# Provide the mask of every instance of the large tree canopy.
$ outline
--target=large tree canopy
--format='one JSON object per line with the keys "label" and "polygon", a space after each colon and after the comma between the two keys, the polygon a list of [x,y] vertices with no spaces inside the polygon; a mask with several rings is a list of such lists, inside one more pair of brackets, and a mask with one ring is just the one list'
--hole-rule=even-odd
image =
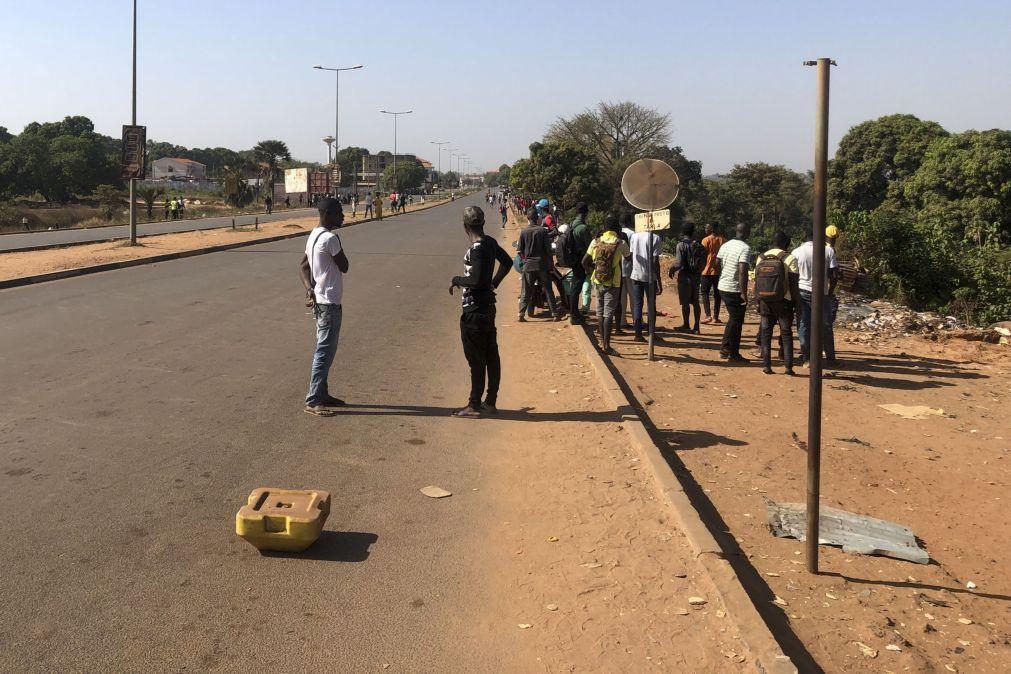
{"label": "large tree canopy", "polygon": [[902,184],[917,171],[930,144],[936,139],[946,136],[947,132],[936,122],[923,121],[912,115],[891,115],[862,123],[850,129],[840,142],[839,147],[829,166],[829,194],[833,207],[843,211],[872,210],[882,204],[889,196],[895,197],[901,194]]}
{"label": "large tree canopy", "polygon": [[611,188],[602,178],[599,162],[594,154],[585,148],[568,143],[547,142],[530,144],[530,158],[517,160],[513,165],[510,174],[510,184],[517,189],[532,195],[543,196],[565,208],[569,208],[579,201],[584,201],[599,208],[608,204]]}
{"label": "large tree canopy", "polygon": [[423,166],[416,160],[409,160],[401,159],[386,166],[383,173],[383,185],[387,191],[398,191],[418,189],[424,183],[426,172]]}
{"label": "large tree canopy", "polygon": [[549,128],[544,142],[565,143],[586,148],[596,154],[605,169],[611,169],[621,162],[644,157],[653,147],[666,145],[670,136],[670,116],[629,101],[616,103],[602,102],[594,109],[588,109],[570,118],[559,117]]}

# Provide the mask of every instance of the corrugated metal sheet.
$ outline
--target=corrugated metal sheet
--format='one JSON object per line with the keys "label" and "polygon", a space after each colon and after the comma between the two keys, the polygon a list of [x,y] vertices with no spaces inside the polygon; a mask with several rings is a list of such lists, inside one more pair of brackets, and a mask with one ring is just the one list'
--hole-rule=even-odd
{"label": "corrugated metal sheet", "polygon": [[[922,564],[929,564],[929,554],[918,545],[912,530],[904,525],[844,511],[823,505],[819,510],[819,545],[841,546],[844,552],[886,556]],[[773,534],[779,537],[791,537],[802,541],[806,540],[806,504],[790,503],[779,504],[768,502],[768,522]]]}

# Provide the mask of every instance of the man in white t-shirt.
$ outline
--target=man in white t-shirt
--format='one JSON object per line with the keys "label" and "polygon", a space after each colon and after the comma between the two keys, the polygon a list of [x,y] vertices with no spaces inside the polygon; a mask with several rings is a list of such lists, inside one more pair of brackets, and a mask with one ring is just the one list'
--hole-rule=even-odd
{"label": "man in white t-shirt", "polygon": [[[804,226],[805,243],[792,251],[792,255],[796,259],[799,271],[798,332],[801,344],[801,365],[806,364],[810,358],[811,301],[813,286],[813,265],[814,259],[813,232],[811,226]],[[831,309],[838,277],[838,263],[833,246],[825,245],[825,269],[826,273],[823,342],[823,349],[827,364],[832,365],[836,364],[834,337],[831,324],[835,314]]]}
{"label": "man in white t-shirt", "polygon": [[[650,272],[650,265],[652,265],[652,276],[656,295],[662,294],[663,287],[660,277],[659,258],[661,250],[661,243],[660,236],[654,232],[634,232],[629,241],[632,265],[630,273],[634,337],[633,341],[640,342],[647,341],[643,335],[643,322],[642,318],[644,299],[648,300]],[[648,334],[653,334],[656,326],[651,323],[647,325]],[[652,260],[650,260],[650,243],[652,239]]]}
{"label": "man in white t-shirt", "polygon": [[365,205],[364,218],[374,217],[374,199],[371,191],[368,191],[365,200]]}
{"label": "man in white t-shirt", "polygon": [[750,235],[750,225],[740,222],[736,228],[736,238],[725,243],[720,248],[716,257],[719,279],[716,285],[728,313],[721,346],[720,356],[733,363],[745,363],[749,361],[740,354],[740,344],[747,304],[750,261],[750,247],[746,242]]}
{"label": "man in white t-shirt", "polygon": [[333,407],[344,406],[344,401],[329,394],[327,379],[337,348],[342,320],[343,275],[348,272],[349,263],[338,235],[332,231],[341,227],[344,219],[342,208],[339,200],[325,196],[318,203],[320,218],[319,225],[310,232],[303,257],[300,262],[300,275],[307,294],[306,305],[312,309],[316,320],[317,343],[313,359],[309,388],[305,402],[305,412],[318,416],[327,417],[334,415]]}

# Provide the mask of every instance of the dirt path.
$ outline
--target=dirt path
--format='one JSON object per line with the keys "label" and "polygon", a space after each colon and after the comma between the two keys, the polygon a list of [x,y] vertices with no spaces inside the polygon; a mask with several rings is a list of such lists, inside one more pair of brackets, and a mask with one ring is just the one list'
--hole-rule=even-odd
{"label": "dirt path", "polygon": [[[257,230],[251,225],[240,227],[235,230],[223,228],[142,237],[138,241],[138,245],[131,247],[120,241],[75,245],[34,251],[12,252],[0,252],[0,280],[4,280],[101,264],[154,256],[246,241],[250,242],[288,233],[311,230],[318,219],[311,216],[261,223]],[[408,212],[432,207],[445,202],[416,204],[407,207]],[[353,216],[346,213],[345,224],[351,224],[364,220],[362,215]]]}
{"label": "dirt path", "polygon": [[[613,361],[650,417],[655,437],[671,455],[670,462],[705,507],[727,550],[738,546],[754,571],[752,590],[787,630],[792,629],[825,671],[1007,672],[1011,656],[1009,621],[1011,605],[1011,531],[1007,509],[1011,479],[1011,430],[1006,419],[1011,390],[1011,352],[1005,347],[958,341],[936,343],[913,337],[866,342],[866,337],[836,328],[841,367],[825,371],[821,500],[823,504],[910,525],[931,556],[930,566],[844,552],[822,546],[822,576],[810,576],[803,568],[802,542],[772,537],[766,524],[766,501],[801,502],[805,501],[807,369],[793,379],[782,374],[782,363],[774,363],[775,376],[763,375],[759,365],[731,366],[717,358],[723,326],[703,325],[700,337],[670,332],[682,322],[674,291],[667,289],[657,305],[671,316],[658,318],[658,332],[666,341],[653,364],[645,359],[645,349],[625,338],[616,339],[621,356]],[[944,413],[921,420],[905,419],[878,406],[891,403],[928,406]],[[746,357],[757,333],[757,316],[749,312],[743,343]]]}
{"label": "dirt path", "polygon": [[[493,499],[499,506],[500,523],[488,533],[488,551],[498,604],[491,612],[516,632],[517,671],[672,671],[717,672],[751,671],[732,620],[690,552],[666,505],[656,500],[651,477],[630,446],[615,410],[609,406],[585,355],[575,343],[568,324],[541,318],[522,324],[514,319],[519,277],[512,273],[499,293],[499,338],[505,371],[501,408],[522,411],[541,423],[510,424],[511,450],[493,459]],[[689,597],[703,597],[707,603],[694,608]],[[506,245],[515,239],[515,229],[502,238]]]}

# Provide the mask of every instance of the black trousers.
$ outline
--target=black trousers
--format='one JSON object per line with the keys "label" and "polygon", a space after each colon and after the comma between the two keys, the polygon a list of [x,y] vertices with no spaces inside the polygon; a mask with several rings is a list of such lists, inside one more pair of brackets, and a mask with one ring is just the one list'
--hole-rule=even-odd
{"label": "black trousers", "polygon": [[732,355],[740,355],[740,345],[746,309],[746,304],[739,293],[719,291],[727,310],[728,316],[724,331],[721,348],[721,354],[725,356]]}
{"label": "black trousers", "polygon": [[569,305],[570,319],[572,323],[580,322],[583,318],[579,309],[580,301],[583,285],[586,280],[586,273],[581,264],[572,268],[572,278],[569,296]]}
{"label": "black trousers", "polygon": [[780,341],[782,348],[785,367],[792,369],[793,363],[793,342],[792,325],[794,313],[794,305],[784,300],[776,302],[761,302],[759,307],[761,318],[760,327],[761,351],[763,363],[766,367],[771,366],[771,344],[774,325],[778,323],[780,331]]}
{"label": "black trousers", "polygon": [[699,299],[700,279],[698,275],[691,274],[681,271],[678,275],[678,280],[677,285],[684,326],[689,326],[690,314],[690,310],[694,308],[694,329],[699,330],[700,316],[701,312]]}
{"label": "black trousers", "polygon": [[497,332],[495,324],[495,314],[477,313],[462,313],[460,324],[462,344],[471,372],[471,387],[469,399],[469,406],[476,408],[480,406],[487,379],[487,402],[492,405],[496,404],[501,377],[501,364],[497,342]]}
{"label": "black trousers", "polygon": [[[705,311],[707,317],[713,316],[717,319],[719,318],[721,298],[720,291],[717,289],[718,275],[704,275],[701,279],[701,294]],[[713,306],[714,312],[710,314],[710,295],[711,291],[713,296]]]}

